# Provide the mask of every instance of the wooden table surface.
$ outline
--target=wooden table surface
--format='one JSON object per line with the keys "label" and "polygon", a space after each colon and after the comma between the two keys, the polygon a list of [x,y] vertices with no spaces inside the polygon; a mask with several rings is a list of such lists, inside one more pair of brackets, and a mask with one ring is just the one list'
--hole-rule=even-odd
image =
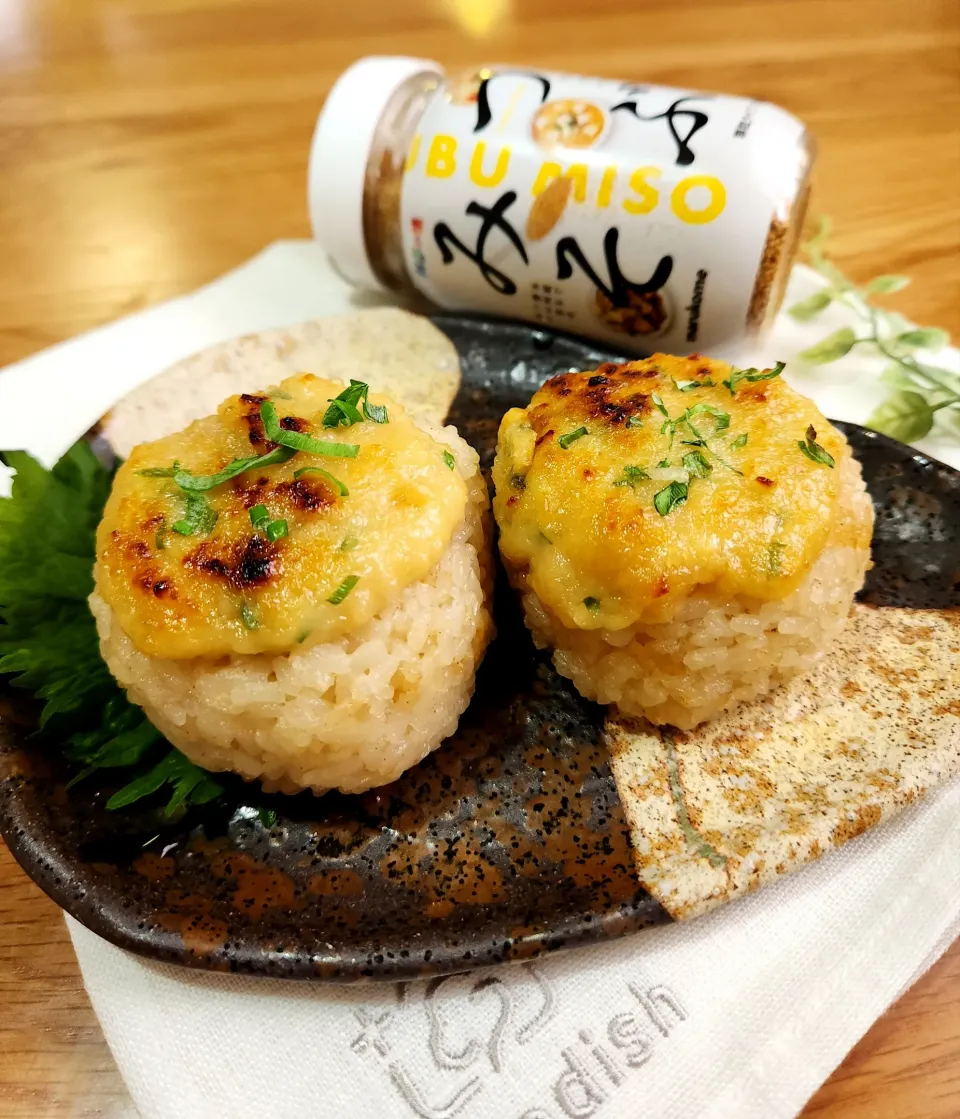
{"label": "wooden table surface", "polygon": [[[210,280],[276,239],[309,235],[304,199],[306,156],[315,113],[337,73],[358,55],[379,52],[421,54],[453,67],[492,61],[513,61],[601,75],[729,91],[780,102],[806,120],[821,144],[813,208],[834,217],[834,258],[855,279],[882,272],[907,272],[915,283],[895,303],[915,320],[957,331],[960,323],[960,8],[954,0],[740,0],[363,0],[351,4],[306,0],[6,0],[0,4],[0,365]],[[0,844],[0,1114],[13,1118],[133,1115],[133,1108],[87,1001],[59,912],[23,875]],[[866,1035],[803,1113],[831,1119],[946,1119],[960,1114],[960,943]]]}

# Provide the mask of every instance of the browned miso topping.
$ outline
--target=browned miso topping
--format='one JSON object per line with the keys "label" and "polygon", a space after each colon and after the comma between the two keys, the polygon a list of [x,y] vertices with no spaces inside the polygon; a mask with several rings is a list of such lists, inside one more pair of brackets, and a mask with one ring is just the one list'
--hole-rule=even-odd
{"label": "browned miso topping", "polygon": [[[388,405],[389,423],[366,421],[336,428],[321,426],[328,402],[345,386],[305,374],[285,380],[277,389],[230,398],[215,415],[196,422],[178,434],[135,448],[118,472],[97,535],[96,588],[116,613],[120,626],[142,652],[152,656],[178,658],[285,651],[336,638],[363,625],[436,564],[465,513],[466,487],[458,471],[448,468],[441,445],[412,422],[397,403],[374,394],[371,403]],[[187,535],[174,530],[189,516],[188,495],[172,478],[142,473],[167,469],[176,462],[193,476],[214,475],[236,459],[256,457],[275,449],[264,431],[259,409],[268,398],[274,402],[281,428],[324,441],[358,445],[357,457],[331,457],[300,451],[284,463],[251,469],[201,494],[216,523]],[[250,512],[264,505],[270,522],[287,521],[287,533],[271,539],[264,525],[254,526]],[[323,473],[294,474],[312,466],[330,473],[350,491],[345,496]],[[358,577],[339,602],[328,602],[351,577]]]}
{"label": "browned miso topping", "polygon": [[[764,600],[783,599],[805,578],[828,540],[863,547],[869,543],[869,524],[839,522],[840,466],[850,453],[845,441],[813,404],[778,377],[726,385],[732,367],[694,354],[689,359],[657,354],[652,359],[552,377],[535,395],[527,408],[508,411],[501,424],[494,473],[501,551],[507,564],[524,574],[541,601],[569,626],[620,629],[639,621],[670,620],[680,602],[699,584]],[[800,448],[814,429],[813,459]]]}

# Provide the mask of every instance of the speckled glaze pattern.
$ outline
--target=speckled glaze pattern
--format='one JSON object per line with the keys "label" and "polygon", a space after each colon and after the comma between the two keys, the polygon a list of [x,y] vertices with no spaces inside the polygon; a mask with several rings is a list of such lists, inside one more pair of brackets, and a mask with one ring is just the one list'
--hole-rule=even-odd
{"label": "speckled glaze pattern", "polygon": [[[66,791],[68,772],[56,751],[29,740],[35,712],[13,692],[0,693],[0,830],[26,871],[65,909],[108,940],[150,957],[192,966],[275,976],[346,981],[407,978],[519,959],[668,922],[666,911],[639,887],[633,867],[628,828],[600,737],[603,710],[581,698],[533,647],[504,579],[495,600],[498,635],[481,669],[476,695],[453,739],[393,785],[359,796],[265,796],[255,787],[229,780],[223,801],[171,823],[150,807],[109,814],[103,806],[113,789],[91,780]],[[879,515],[874,569],[864,593],[874,603],[940,607],[955,601],[960,580],[960,475],[902,446],[851,425],[842,425],[862,462]],[[616,358],[581,342],[520,326],[444,315],[436,319],[460,351],[464,377],[450,417],[490,467],[500,417],[508,407],[525,403],[547,376]],[[274,810],[277,822],[264,827],[257,810]]]}

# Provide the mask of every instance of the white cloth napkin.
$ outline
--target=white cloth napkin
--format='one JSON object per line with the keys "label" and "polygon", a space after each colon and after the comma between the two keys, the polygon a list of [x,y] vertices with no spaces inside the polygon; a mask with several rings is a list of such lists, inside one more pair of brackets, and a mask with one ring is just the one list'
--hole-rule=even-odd
{"label": "white cloth napkin", "polygon": [[[346,988],[205,974],[139,960],[67,920],[90,997],[143,1119],[217,1119],[240,1114],[312,1119],[695,1119],[783,1119],[794,1115],[872,1023],[960,935],[960,781],[954,781],[902,815],[784,880],[697,920],[523,964],[434,981]],[[51,349],[0,373],[0,448],[25,447],[50,463],[124,391],[192,351],[239,333],[283,325],[371,302],[347,289],[309,242],[274,244],[243,267],[193,294]],[[834,418],[863,421],[877,400],[875,359],[853,356],[817,371],[791,365],[788,378]],[[763,354],[738,355],[742,361],[785,359],[843,320],[834,310],[812,330],[783,317]],[[922,446],[958,466],[960,446],[936,433]],[[817,278],[801,267],[794,274],[787,303],[812,291]]]}

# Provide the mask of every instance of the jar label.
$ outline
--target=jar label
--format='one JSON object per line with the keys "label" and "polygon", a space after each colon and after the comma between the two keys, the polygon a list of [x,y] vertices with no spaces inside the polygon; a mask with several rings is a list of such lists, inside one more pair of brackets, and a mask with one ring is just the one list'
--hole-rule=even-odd
{"label": "jar label", "polygon": [[746,99],[552,73],[498,67],[449,80],[429,103],[407,155],[401,205],[403,247],[410,279],[430,299],[444,308],[480,310],[588,335],[625,350],[691,352],[740,335],[764,308],[785,228],[781,223],[796,193],[806,157],[801,122],[776,106]]}

